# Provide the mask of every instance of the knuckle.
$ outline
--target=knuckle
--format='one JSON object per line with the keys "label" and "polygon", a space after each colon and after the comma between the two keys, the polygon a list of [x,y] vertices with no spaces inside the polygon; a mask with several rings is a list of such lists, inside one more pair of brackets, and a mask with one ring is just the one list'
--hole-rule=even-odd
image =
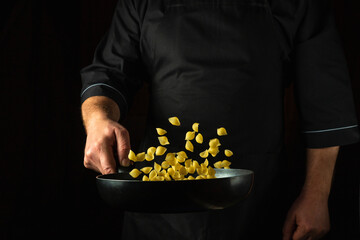
{"label": "knuckle", "polygon": [[92,166],[92,162],[93,156],[92,152],[88,151],[86,153],[85,151],[83,163],[86,168],[90,168]]}
{"label": "knuckle", "polygon": [[126,128],[120,128],[119,131],[120,136],[123,138],[129,138],[129,133]]}
{"label": "knuckle", "polygon": [[87,149],[84,154],[84,162],[87,161],[87,162],[90,161],[91,157],[92,159],[93,153],[92,149]]}
{"label": "knuckle", "polygon": [[114,131],[114,127],[110,125],[107,125],[104,129],[104,135],[107,137],[112,136]]}
{"label": "knuckle", "polygon": [[94,145],[86,149],[84,155],[85,160],[90,161],[95,157],[100,150],[100,146],[96,144],[94,144]]}
{"label": "knuckle", "polygon": [[103,144],[103,140],[101,139],[97,139],[99,140],[96,140],[93,144],[90,149],[94,152],[99,152],[101,149]]}
{"label": "knuckle", "polygon": [[127,145],[122,144],[121,146],[120,144],[119,151],[122,152],[129,152],[130,151],[130,147]]}
{"label": "knuckle", "polygon": [[113,172],[113,169],[109,166],[104,167],[102,168],[103,172],[102,170],[103,174],[109,174]]}
{"label": "knuckle", "polygon": [[314,228],[310,225],[306,224],[302,226],[304,227],[303,228],[304,232],[308,233],[312,231],[313,231]]}
{"label": "knuckle", "polygon": [[85,159],[84,162],[84,167],[86,168],[90,168],[91,166],[91,165],[89,161]]}
{"label": "knuckle", "polygon": [[90,159],[86,158],[84,158],[83,164],[85,168],[90,169],[94,169],[94,167]]}

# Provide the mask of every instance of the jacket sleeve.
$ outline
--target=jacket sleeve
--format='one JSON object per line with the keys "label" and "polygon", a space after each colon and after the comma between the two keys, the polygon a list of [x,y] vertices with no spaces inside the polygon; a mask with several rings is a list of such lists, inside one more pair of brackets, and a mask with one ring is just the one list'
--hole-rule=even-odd
{"label": "jacket sleeve", "polygon": [[131,0],[118,0],[111,24],[109,29],[96,48],[93,60],[91,64],[83,68],[80,72],[82,81],[81,98],[81,104],[88,98],[92,96],[106,96],[114,100],[119,106],[121,114],[121,121],[125,118],[133,97],[142,84],[146,77],[145,67],[141,58],[140,47],[140,29],[139,18],[135,8]]}
{"label": "jacket sleeve", "polygon": [[305,139],[307,148],[317,148],[351,144],[357,142],[359,139],[358,123],[356,115],[350,78],[344,53],[341,40],[336,28],[334,15],[329,0],[307,0],[305,5],[303,14],[294,40],[293,61],[295,73],[295,77],[294,88],[302,124],[302,129]]}

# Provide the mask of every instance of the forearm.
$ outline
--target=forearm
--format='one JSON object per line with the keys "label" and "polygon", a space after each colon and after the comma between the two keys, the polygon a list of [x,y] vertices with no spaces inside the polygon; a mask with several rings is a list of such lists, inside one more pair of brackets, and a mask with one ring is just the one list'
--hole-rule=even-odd
{"label": "forearm", "polygon": [[309,194],[313,194],[324,197],[327,199],[330,192],[333,175],[335,165],[339,150],[339,145],[334,147],[323,148],[315,149],[307,149],[307,154],[306,175],[305,182],[301,193]]}
{"label": "forearm", "polygon": [[82,116],[84,125],[86,130],[88,129],[92,122],[97,120],[104,119],[109,119],[117,122],[120,118],[120,111],[118,106],[115,101],[107,97],[103,96],[95,96],[89,98],[85,100],[81,107]]}

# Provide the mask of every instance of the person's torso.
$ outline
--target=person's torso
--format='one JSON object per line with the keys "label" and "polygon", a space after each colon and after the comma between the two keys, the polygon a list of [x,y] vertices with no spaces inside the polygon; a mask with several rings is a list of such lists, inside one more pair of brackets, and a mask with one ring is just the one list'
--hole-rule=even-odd
{"label": "person's torso", "polygon": [[[150,77],[151,104],[149,113],[147,137],[143,146],[157,143],[155,127],[170,128],[167,118],[178,115],[182,123],[183,128],[191,129],[191,123],[200,122],[200,131],[209,137],[213,137],[215,127],[226,126],[231,137],[230,145],[236,142],[236,146],[229,146],[237,149],[239,153],[277,152],[281,149],[283,120],[283,53],[274,28],[272,15],[267,1],[263,0],[147,0],[146,9],[142,14],[141,37],[141,48],[143,59],[149,69]],[[173,132],[174,136],[181,135],[180,128]]]}
{"label": "person's torso", "polygon": [[[222,236],[237,238],[246,227],[255,223],[259,218],[250,218],[258,206],[268,195],[267,187],[271,186],[277,171],[279,155],[282,149],[283,133],[283,59],[284,53],[275,31],[272,15],[267,1],[263,0],[144,0],[141,5],[142,9],[141,39],[140,43],[143,59],[150,73],[150,106],[146,134],[139,151],[145,151],[149,147],[159,145],[155,128],[159,127],[168,131],[167,135],[169,139],[168,152],[177,152],[185,149],[185,133],[190,130],[194,122],[200,123],[199,130],[204,136],[204,144],[193,142],[195,150],[193,153],[187,152],[191,159],[200,159],[198,153],[208,148],[208,140],[217,136],[216,131],[217,127],[226,127],[228,135],[220,138],[222,147],[233,150],[234,155],[230,160],[233,168],[247,168],[255,171],[255,186],[258,190],[252,195],[244,206],[240,204],[229,220],[219,221],[201,215],[196,217],[198,225],[193,225],[193,230],[186,233],[197,235],[192,239],[211,239],[211,232],[214,231],[221,235],[221,229],[230,229],[239,224],[244,226],[235,230],[233,235],[229,233]],[[140,217],[137,223],[140,231],[140,224],[152,222],[151,229],[161,229],[157,236],[163,236],[167,239],[173,239],[169,233],[177,228],[167,230],[161,227],[165,216]],[[126,234],[145,237],[147,233],[136,231],[136,222],[128,216],[129,223],[124,226],[130,228]],[[167,219],[166,223],[177,222],[185,229],[184,217],[172,216],[173,220]],[[167,119],[176,115],[181,122],[181,127],[173,127]],[[218,160],[223,160],[224,154],[220,154],[215,158],[209,157],[210,165]],[[224,211],[224,219],[232,214]],[[242,214],[242,217],[236,218],[234,214]]]}

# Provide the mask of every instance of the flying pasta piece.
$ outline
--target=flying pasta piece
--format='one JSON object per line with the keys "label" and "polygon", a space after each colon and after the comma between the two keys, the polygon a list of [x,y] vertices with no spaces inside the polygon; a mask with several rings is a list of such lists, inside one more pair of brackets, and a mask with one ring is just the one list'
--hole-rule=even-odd
{"label": "flying pasta piece", "polygon": [[154,155],[156,151],[156,147],[149,147],[147,150],[147,154],[149,154]]}
{"label": "flying pasta piece", "polygon": [[176,158],[178,162],[182,163],[185,162],[186,158],[182,157],[184,156],[178,155]]}
{"label": "flying pasta piece", "polygon": [[230,157],[234,154],[233,153],[231,150],[225,149],[224,152],[225,156]]}
{"label": "flying pasta piece", "polygon": [[216,170],[210,166],[208,168],[208,175],[214,178],[216,173]]}
{"label": "flying pasta piece", "polygon": [[178,157],[179,155],[186,159],[188,158],[188,157],[185,151],[181,151],[177,153]]}
{"label": "flying pasta piece", "polygon": [[141,173],[142,172],[137,169],[135,168],[129,172],[130,176],[134,177],[132,178],[137,178]]}
{"label": "flying pasta piece", "polygon": [[172,117],[168,119],[171,124],[176,126],[180,126],[180,122],[178,118],[176,117]]}
{"label": "flying pasta piece", "polygon": [[166,151],[167,149],[165,147],[159,146],[156,148],[155,154],[158,156],[159,156],[163,155]]}
{"label": "flying pasta piece", "polygon": [[223,127],[217,129],[217,133],[220,137],[221,136],[227,135],[227,132],[225,128]]}
{"label": "flying pasta piece", "polygon": [[145,174],[149,174],[153,167],[144,167],[139,170],[141,171]]}
{"label": "flying pasta piece", "polygon": [[220,165],[222,168],[229,167],[231,164],[232,163],[227,160],[223,160]]}
{"label": "flying pasta piece", "polygon": [[159,172],[161,171],[161,165],[157,164],[159,163],[154,162],[154,169],[158,174],[159,176]]}
{"label": "flying pasta piece", "polygon": [[169,173],[166,173],[164,177],[165,179],[165,181],[171,181],[171,178]]}
{"label": "flying pasta piece", "polygon": [[[200,164],[197,160],[189,159],[186,151],[181,150],[165,153],[169,150],[163,145],[169,145],[170,143],[168,137],[164,135],[169,132],[161,128],[156,128],[158,140],[160,144],[156,147],[149,147],[146,151],[135,154],[135,152],[131,150],[129,152],[128,157],[131,161],[136,162],[151,161],[155,160],[153,166],[143,166],[140,170],[136,168],[132,169],[129,174],[133,178],[138,178],[142,173],[143,175],[141,181],[165,181],[194,180],[211,179],[216,178],[216,169],[230,169],[231,162],[227,160],[218,161],[213,164],[214,167],[210,166],[208,158],[209,156],[216,157],[219,152],[219,148],[221,144],[218,138],[213,138],[209,140],[209,148],[204,150],[200,153],[198,153],[203,160]],[[194,152],[194,146],[191,140],[194,140],[201,145],[204,141],[203,135],[199,131],[199,123],[196,122],[192,124],[192,131],[187,131],[185,135],[185,150],[192,152]],[[167,118],[171,124],[175,126],[180,126],[180,120],[176,117]],[[222,136],[227,135],[227,130],[222,127],[217,129],[217,135]],[[227,157],[233,156],[233,152],[229,149],[225,149],[223,154]],[[188,153],[191,158],[194,154]],[[167,156],[159,157],[165,154]]]}
{"label": "flying pasta piece", "polygon": [[196,167],[194,168],[199,168],[200,166],[201,165],[197,162],[199,161],[193,160],[193,165],[192,166]]}
{"label": "flying pasta piece", "polygon": [[147,161],[151,161],[155,158],[154,154],[145,154],[145,160]]}
{"label": "flying pasta piece", "polygon": [[199,154],[201,158],[207,158],[209,153],[208,150],[206,150],[204,151]]}
{"label": "flying pasta piece", "polygon": [[209,162],[208,159],[205,159],[203,164],[207,167],[209,166]]}
{"label": "flying pasta piece", "polygon": [[214,163],[214,167],[218,169],[222,168],[221,165],[221,161],[218,161]]}
{"label": "flying pasta piece", "polygon": [[182,175],[187,175],[188,173],[187,169],[183,166],[181,166],[179,170],[179,173]]}
{"label": "flying pasta piece", "polygon": [[210,149],[211,148],[213,148],[221,146],[219,139],[215,138],[213,140],[212,138],[209,142]]}
{"label": "flying pasta piece", "polygon": [[135,153],[131,150],[130,149],[128,156],[129,160],[131,160],[135,162],[137,161],[137,158]]}
{"label": "flying pasta piece", "polygon": [[186,133],[185,140],[193,140],[195,137],[195,131],[189,131]]}
{"label": "flying pasta piece", "polygon": [[191,166],[187,168],[188,173],[190,174],[194,174],[196,170],[197,169],[193,166]]}
{"label": "flying pasta piece", "polygon": [[158,171],[158,176],[165,176],[167,173],[168,172],[164,169],[162,170],[159,172]]}
{"label": "flying pasta piece", "polygon": [[154,178],[158,175],[156,170],[152,170],[149,174],[149,178],[150,180]]}
{"label": "flying pasta piece", "polygon": [[195,123],[192,125],[192,129],[196,132],[198,132],[199,123]]}
{"label": "flying pasta piece", "polygon": [[161,145],[166,145],[170,144],[167,137],[165,136],[162,136],[158,137],[158,139]]}
{"label": "flying pasta piece", "polygon": [[194,147],[192,143],[190,142],[192,141],[187,140],[185,145],[185,149],[192,152],[194,151]]}
{"label": "flying pasta piece", "polygon": [[167,133],[167,131],[161,128],[156,128],[156,130],[158,134],[159,135],[163,135]]}
{"label": "flying pasta piece", "polygon": [[161,167],[164,169],[168,169],[170,167],[170,163],[169,165],[168,161],[164,161],[161,163]]}
{"label": "flying pasta piece", "polygon": [[136,156],[137,162],[141,162],[145,160],[145,152],[140,152],[142,153],[138,153]]}
{"label": "flying pasta piece", "polygon": [[192,166],[192,160],[191,159],[187,159],[184,164],[186,168],[187,167],[188,168]]}
{"label": "flying pasta piece", "polygon": [[171,176],[173,176],[175,174],[175,170],[172,168],[168,168],[167,173]]}
{"label": "flying pasta piece", "polygon": [[214,158],[219,152],[219,151],[218,147],[212,147],[214,148],[209,148],[208,151]]}
{"label": "flying pasta piece", "polygon": [[195,141],[200,144],[204,143],[203,142],[203,137],[201,133],[198,133],[196,136]]}

